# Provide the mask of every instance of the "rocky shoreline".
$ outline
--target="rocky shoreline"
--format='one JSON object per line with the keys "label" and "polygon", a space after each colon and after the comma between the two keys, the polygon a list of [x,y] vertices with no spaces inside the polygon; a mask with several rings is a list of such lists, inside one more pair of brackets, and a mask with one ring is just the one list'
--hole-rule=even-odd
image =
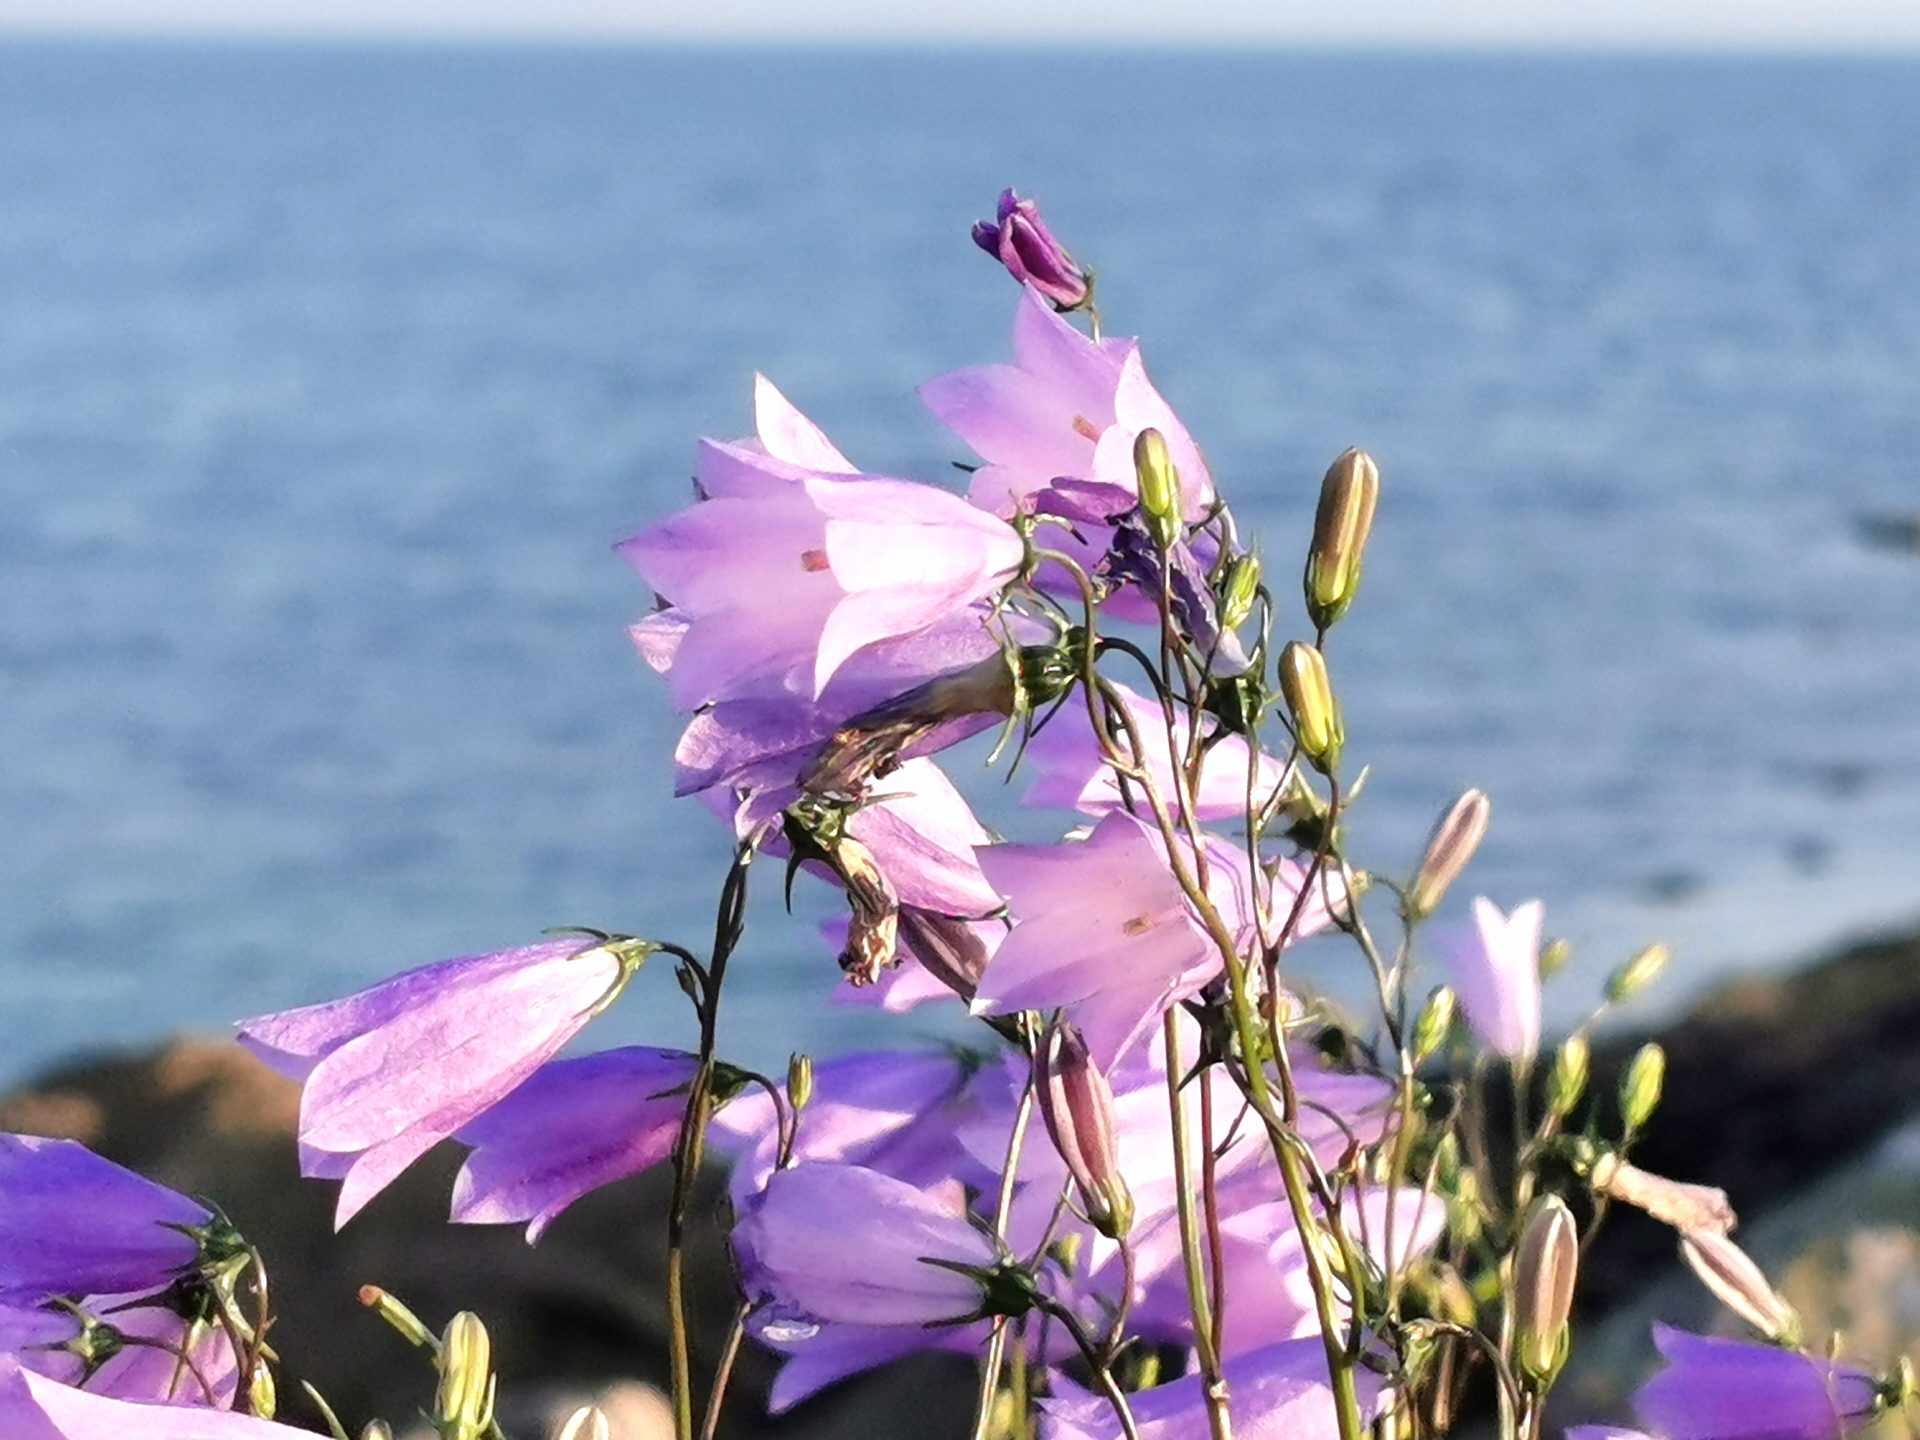
{"label": "rocky shoreline", "polygon": [[[294,1151],[297,1090],[226,1041],[181,1039],[144,1053],[72,1062],[0,1100],[0,1129],[72,1136],[168,1185],[216,1200],[267,1254],[282,1320],[274,1335],[293,1379],[311,1379],[351,1421],[379,1413],[400,1422],[414,1415],[433,1383],[421,1358],[356,1302],[360,1285],[378,1282],[436,1322],[460,1307],[477,1309],[493,1327],[514,1434],[539,1435],[553,1413],[612,1384],[627,1440],[670,1432],[653,1392],[666,1378],[660,1232],[667,1178],[659,1172],[590,1196],[558,1221],[536,1251],[513,1228],[448,1226],[443,1219],[457,1155],[444,1149],[419,1165],[337,1237],[331,1227],[332,1187],[300,1181]],[[1834,1203],[1834,1192],[1920,1109],[1920,932],[1847,946],[1793,975],[1736,981],[1654,1035],[1669,1051],[1667,1097],[1636,1159],[1651,1170],[1725,1187],[1752,1233],[1785,1232],[1804,1248],[1840,1245],[1871,1219]],[[758,1420],[771,1367],[748,1347],[728,1437],[963,1432],[972,1396],[965,1361],[932,1356],[838,1388],[776,1423]],[[1631,1213],[1608,1223],[1587,1264],[1588,1310],[1634,1310],[1675,1266],[1672,1233]],[[715,1187],[698,1208],[692,1294],[710,1298],[698,1328],[710,1349],[726,1326],[728,1293]],[[1611,1360],[1569,1374],[1581,1404],[1606,1405],[1635,1358],[1624,1339]],[[1611,1037],[1594,1058],[1594,1085],[1609,1087],[1643,1035]],[[1817,1201],[1828,1221],[1812,1228],[1771,1219]],[[312,1417],[289,1383],[288,1418]]]}

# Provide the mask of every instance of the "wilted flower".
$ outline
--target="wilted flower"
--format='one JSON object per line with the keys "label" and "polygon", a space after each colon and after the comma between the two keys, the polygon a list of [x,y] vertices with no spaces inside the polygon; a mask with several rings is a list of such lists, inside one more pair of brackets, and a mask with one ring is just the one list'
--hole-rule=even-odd
{"label": "wilted flower", "polygon": [[546,1064],[507,1097],[458,1132],[455,1138],[473,1148],[454,1185],[451,1219],[464,1223],[526,1222],[528,1243],[536,1243],[555,1217],[583,1195],[667,1158],[686,1114],[686,1092],[697,1067],[696,1057],[676,1050],[629,1047]]}
{"label": "wilted flower", "polygon": [[1541,988],[1539,958],[1544,909],[1540,901],[1527,902],[1507,916],[1485,897],[1474,901],[1472,929],[1445,933],[1439,942],[1461,1005],[1474,1032],[1496,1053],[1510,1059],[1531,1060],[1538,1049],[1541,1025]]}
{"label": "wilted flower", "polygon": [[1605,1154],[1593,1163],[1590,1179],[1595,1192],[1639,1209],[1682,1232],[1710,1232],[1724,1234],[1735,1228],[1736,1216],[1724,1189],[1675,1181],[1640,1168],[1612,1154]]}
{"label": "wilted flower", "polygon": [[[809,1162],[772,1174],[762,1192],[745,1206],[732,1237],[744,1292],[786,1323],[920,1326],[954,1322],[982,1314],[985,1292],[980,1281],[949,1267],[953,1264],[991,1271],[998,1259],[993,1241],[965,1219],[957,1187],[950,1203],[894,1177],[855,1165]],[[857,1226],[858,1243],[848,1243]]]}
{"label": "wilted flower", "polygon": [[978,221],[972,228],[972,238],[981,249],[996,257],[1016,281],[1029,285],[1062,310],[1072,310],[1086,303],[1090,293],[1090,275],[1076,263],[1041,219],[1036,201],[1020,197],[1010,187],[1000,197],[995,221]]}
{"label": "wilted flower", "polygon": [[1863,1426],[1878,1410],[1881,1389],[1872,1373],[1853,1366],[1817,1360],[1788,1349],[1699,1336],[1665,1326],[1655,1326],[1654,1338],[1667,1366],[1634,1396],[1641,1419],[1666,1440],[1835,1440]]}
{"label": "wilted flower", "polygon": [[1790,1344],[1797,1342],[1800,1321],[1792,1306],[1772,1287],[1756,1263],[1740,1247],[1723,1233],[1707,1230],[1684,1233],[1680,1241],[1681,1255],[1695,1275],[1720,1301],[1770,1340]]}
{"label": "wilted flower", "polygon": [[1112,1090],[1105,1077],[1093,1063],[1084,1040],[1069,1021],[1052,1024],[1040,1038],[1033,1055],[1033,1084],[1037,1105],[1048,1132],[1082,1196],[1091,1224],[1112,1238],[1124,1236],[1132,1224],[1134,1203],[1120,1167]]}
{"label": "wilted flower", "polygon": [[13,1291],[36,1299],[47,1294],[121,1294],[159,1289],[195,1265],[199,1244],[186,1230],[207,1226],[214,1218],[204,1206],[102,1158],[75,1141],[0,1133],[0,1298]]}
{"label": "wilted flower", "polygon": [[336,1219],[342,1225],[418,1158],[514,1091],[560,1050],[622,987],[649,947],[640,941],[568,937],[525,947],[427,965],[343,999],[241,1022],[241,1041],[279,1072],[304,1081],[300,1118],[301,1170],[311,1177],[343,1179]]}

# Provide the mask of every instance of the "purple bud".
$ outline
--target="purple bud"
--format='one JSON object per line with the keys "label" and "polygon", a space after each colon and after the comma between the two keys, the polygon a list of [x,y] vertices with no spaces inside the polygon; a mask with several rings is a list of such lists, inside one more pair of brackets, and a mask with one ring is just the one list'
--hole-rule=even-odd
{"label": "purple bud", "polygon": [[1120,1239],[1131,1227],[1135,1205],[1119,1165],[1113,1094],[1107,1079],[1093,1063],[1083,1037],[1071,1022],[1059,1020],[1042,1035],[1033,1055],[1033,1081],[1036,1100],[1047,1130],[1080,1191],[1092,1225],[1111,1238]]}
{"label": "purple bud", "polygon": [[1000,197],[996,222],[978,221],[971,231],[975,244],[996,257],[1019,283],[1030,285],[1062,311],[1075,309],[1087,303],[1091,292],[1091,275],[1075,261],[1041,219],[1036,201],[1020,198],[1010,188]]}

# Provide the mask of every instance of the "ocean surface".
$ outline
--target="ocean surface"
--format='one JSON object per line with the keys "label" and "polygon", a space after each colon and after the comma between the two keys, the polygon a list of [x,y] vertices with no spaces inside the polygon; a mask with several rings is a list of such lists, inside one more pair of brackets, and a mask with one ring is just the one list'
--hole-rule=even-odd
{"label": "ocean surface", "polygon": [[[1072,248],[1097,266],[1109,332],[1143,334],[1149,363],[1286,588],[1326,462],[1354,442],[1378,455],[1386,481],[1363,597],[1331,651],[1356,760],[1373,768],[1354,827],[1361,862],[1404,869],[1437,811],[1465,784],[1492,791],[1497,821],[1469,885],[1508,904],[1539,895],[1577,958],[1551,993],[1564,1020],[1629,949],[1660,937],[1676,947],[1669,1005],[1743,964],[1780,964],[1830,940],[1920,918],[1920,563],[1909,529],[1920,512],[1920,62],[510,50],[16,45],[0,46],[0,1079],[68,1054],[335,995],[404,967],[582,923],[703,943],[728,842],[700,805],[669,798],[673,717],[624,634],[650,597],[609,546],[685,500],[695,436],[745,431],[753,371],[765,370],[867,469],[940,478],[966,453],[917,407],[918,380],[1006,354],[1016,292],[966,239],[1005,183],[1037,193]],[[726,1045],[749,1061],[933,1028],[836,1004],[818,886],[786,920],[769,873],[735,981]],[[665,973],[644,977],[595,1038],[690,1040],[683,1001]],[[995,820],[1030,828],[987,780]],[[1338,991],[1346,952],[1312,961]]]}

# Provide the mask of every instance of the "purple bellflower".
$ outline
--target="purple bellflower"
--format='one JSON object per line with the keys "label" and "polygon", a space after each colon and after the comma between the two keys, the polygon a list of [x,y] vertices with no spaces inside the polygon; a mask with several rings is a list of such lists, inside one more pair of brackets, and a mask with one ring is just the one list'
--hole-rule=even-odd
{"label": "purple bellflower", "polygon": [[1835,1440],[1865,1426],[1879,1412],[1881,1393],[1876,1377],[1861,1368],[1814,1359],[1793,1350],[1696,1335],[1656,1325],[1653,1338],[1667,1365],[1634,1396],[1638,1417],[1665,1440]]}
{"label": "purple bellflower", "polygon": [[304,1081],[300,1115],[301,1166],[306,1176],[344,1180],[335,1217],[342,1226],[416,1159],[469,1124],[524,1083],[619,993],[645,951],[639,942],[569,937],[524,947],[430,964],[342,999],[241,1022],[241,1041],[279,1072]]}
{"label": "purple bellflower", "polygon": [[684,1052],[646,1047],[628,1047],[546,1064],[504,1099],[456,1133],[455,1139],[474,1148],[454,1183],[451,1217],[457,1223],[526,1222],[528,1243],[536,1243],[561,1211],[589,1192],[646,1169],[668,1157],[685,1116],[688,1087],[698,1066],[697,1057]]}
{"label": "purple bellflower", "polygon": [[1513,1060],[1531,1060],[1539,1046],[1541,1027],[1541,981],[1539,967],[1544,906],[1536,900],[1522,905],[1505,915],[1485,897],[1474,900],[1472,926],[1443,934],[1439,943],[1461,1006],[1474,1033],[1497,1054]]}
{"label": "purple bellflower", "polygon": [[1021,199],[1011,187],[1000,196],[995,220],[976,222],[971,237],[980,248],[999,260],[1016,281],[1029,285],[1062,310],[1071,310],[1085,304],[1090,294],[1090,275],[1076,263],[1042,220],[1035,200]]}
{"label": "purple bellflower", "polygon": [[200,1247],[186,1229],[204,1227],[214,1219],[207,1208],[107,1160],[74,1141],[0,1133],[0,1296],[9,1292],[37,1299],[47,1294],[124,1294],[160,1289],[195,1265]]}
{"label": "purple bellflower", "polygon": [[0,1355],[0,1434],[8,1440],[311,1440],[311,1432],[228,1411],[150,1403],[112,1397],[66,1386],[30,1370],[11,1357]]}
{"label": "purple bellflower", "polygon": [[74,1310],[52,1305],[17,1306],[0,1297],[0,1355],[11,1356],[20,1366],[58,1382],[117,1399],[230,1409],[238,1390],[238,1362],[227,1333],[215,1324],[192,1325],[159,1298],[143,1304],[139,1298],[88,1297]]}

